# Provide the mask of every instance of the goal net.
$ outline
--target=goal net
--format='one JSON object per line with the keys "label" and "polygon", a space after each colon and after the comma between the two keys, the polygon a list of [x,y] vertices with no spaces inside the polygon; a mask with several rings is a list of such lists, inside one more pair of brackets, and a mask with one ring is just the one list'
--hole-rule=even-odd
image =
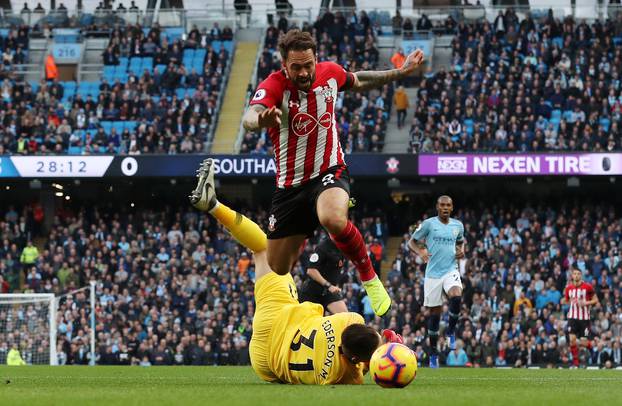
{"label": "goal net", "polygon": [[8,351],[16,345],[23,360],[30,365],[42,364],[57,365],[56,346],[56,300],[54,294],[0,294],[0,365],[6,365]]}

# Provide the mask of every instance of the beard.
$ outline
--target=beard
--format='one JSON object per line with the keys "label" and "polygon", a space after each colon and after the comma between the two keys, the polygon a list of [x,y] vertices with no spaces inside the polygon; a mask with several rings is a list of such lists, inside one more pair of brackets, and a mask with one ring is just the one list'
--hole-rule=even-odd
{"label": "beard", "polygon": [[306,91],[310,89],[311,86],[315,79],[314,76],[309,76],[305,78],[295,78],[294,83],[298,89]]}

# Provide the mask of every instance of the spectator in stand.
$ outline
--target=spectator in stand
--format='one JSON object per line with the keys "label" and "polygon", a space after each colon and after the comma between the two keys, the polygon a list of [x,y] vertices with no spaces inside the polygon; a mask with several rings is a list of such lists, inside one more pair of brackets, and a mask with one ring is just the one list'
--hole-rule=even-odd
{"label": "spectator in stand", "polygon": [[403,86],[399,86],[394,95],[394,105],[396,106],[397,118],[397,123],[398,129],[401,129],[404,125],[408,107],[409,107],[408,95],[407,95]]}
{"label": "spectator in stand", "polygon": [[403,35],[404,39],[412,39],[414,34],[414,27],[412,22],[410,18],[406,18],[404,21],[402,28],[403,32]]}
{"label": "spectator in stand", "polygon": [[463,343],[459,340],[456,344],[456,350],[450,351],[447,357],[447,366],[458,366],[462,367],[466,366],[469,361],[468,357],[466,353],[463,348]]}
{"label": "spectator in stand", "polygon": [[[0,146],[3,153],[56,154],[66,153],[71,146],[86,154],[103,153],[199,153],[204,151],[204,145],[208,141],[230,54],[224,47],[216,53],[208,39],[204,44],[197,29],[193,29],[186,43],[180,39],[169,42],[155,23],[146,36],[139,25],[112,30],[109,45],[102,56],[104,63],[118,71],[121,60],[133,53],[140,56],[153,55],[154,61],[168,66],[167,72],[163,72],[156,66],[150,71],[128,72],[127,82],[101,80],[98,97],[84,96],[83,92],[73,91],[68,95],[65,82],[32,84],[9,81],[1,83],[0,87],[6,108],[5,119],[8,125],[0,129]],[[10,57],[3,66],[8,68],[14,63],[22,62],[26,56],[20,49],[28,49],[28,29],[22,28],[9,35],[10,45],[5,49]],[[186,46],[206,52],[202,70],[192,69],[181,64]],[[109,120],[131,122],[132,129],[103,128],[101,122]],[[11,108],[24,101],[28,107],[24,115],[20,109]],[[161,89],[165,89],[171,99],[161,98]],[[222,32],[222,39],[232,34],[226,27]],[[182,152],[181,144],[188,139]],[[181,125],[175,125],[181,117]]]}
{"label": "spectator in stand", "polygon": [[[496,151],[537,152],[545,150],[560,151],[614,151],[620,149],[620,104],[622,89],[618,84],[622,59],[622,44],[616,39],[616,25],[613,21],[595,22],[591,25],[576,22],[571,18],[560,21],[553,18],[551,12],[546,20],[537,23],[528,14],[521,22],[514,12],[510,9],[505,13],[501,12],[492,25],[487,22],[469,24],[461,23],[452,43],[453,52],[452,69],[448,72],[443,70],[427,75],[419,89],[411,132],[413,151],[430,152]],[[460,126],[461,132],[454,131]]]}
{"label": "spectator in stand", "polygon": [[426,14],[422,14],[421,18],[417,21],[417,23],[416,27],[417,31],[430,31],[433,27],[431,22],[427,15]]}

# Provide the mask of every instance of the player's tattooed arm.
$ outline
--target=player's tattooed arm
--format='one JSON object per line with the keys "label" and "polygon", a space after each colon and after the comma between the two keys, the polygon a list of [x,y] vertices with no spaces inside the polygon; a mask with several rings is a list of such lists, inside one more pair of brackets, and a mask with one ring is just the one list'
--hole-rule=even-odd
{"label": "player's tattooed arm", "polygon": [[398,69],[387,70],[383,71],[362,71],[354,73],[354,82],[349,90],[356,91],[364,91],[383,86],[385,84],[401,79],[409,75],[419,66],[424,62],[424,55],[421,50],[417,50],[408,55],[402,67]]}
{"label": "player's tattooed arm", "polygon": [[279,126],[281,122],[281,110],[275,107],[267,108],[265,106],[258,104],[250,106],[243,117],[243,127],[248,131],[256,131],[261,128],[267,128]]}
{"label": "player's tattooed arm", "polygon": [[385,84],[395,81],[404,77],[403,73],[398,69],[392,69],[394,70],[378,71],[359,71],[354,74],[354,82],[350,90],[355,91],[364,91],[381,87]]}

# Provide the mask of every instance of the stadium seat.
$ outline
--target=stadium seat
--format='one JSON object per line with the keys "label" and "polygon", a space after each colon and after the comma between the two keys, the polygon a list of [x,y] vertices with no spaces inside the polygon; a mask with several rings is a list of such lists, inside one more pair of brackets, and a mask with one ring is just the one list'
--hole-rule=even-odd
{"label": "stadium seat", "polygon": [[552,40],[553,44],[558,46],[559,48],[563,48],[563,38],[561,37],[554,37]]}
{"label": "stadium seat", "polygon": [[116,70],[116,66],[108,65],[110,66],[104,66],[103,71],[103,76],[107,76],[109,77],[114,76],[115,70]]}
{"label": "stadium seat", "polygon": [[167,36],[169,42],[171,43],[179,39],[181,39],[185,31],[183,27],[168,27],[164,29],[163,34]]}
{"label": "stadium seat", "polygon": [[135,121],[126,121],[125,123],[124,121],[125,129],[130,131],[130,132],[134,131],[137,126],[138,123]]}
{"label": "stadium seat", "polygon": [[221,47],[222,49],[223,44],[221,41],[215,40],[216,41],[212,41],[211,45],[215,52],[220,52]]}
{"label": "stadium seat", "polygon": [[203,70],[204,65],[202,60],[196,60],[196,58],[191,66],[191,69],[194,69],[198,72],[196,73],[201,73]]}
{"label": "stadium seat", "polygon": [[231,41],[224,41],[223,44],[223,46],[228,53],[230,54],[232,52],[233,48],[233,42]]}
{"label": "stadium seat", "polygon": [[106,134],[109,135],[111,132],[112,126],[112,122],[108,121],[101,121],[100,124]]}
{"label": "stadium seat", "polygon": [[112,124],[112,129],[113,127],[116,131],[119,134],[123,132],[125,128],[125,122],[123,121],[114,121]]}
{"label": "stadium seat", "polygon": [[138,57],[134,57],[130,59],[130,61],[128,69],[134,72],[140,71],[140,69],[142,65],[142,58]]}
{"label": "stadium seat", "polygon": [[601,117],[599,120],[599,125],[602,126],[606,133],[607,132],[609,131],[610,123],[610,119],[606,117]]}

